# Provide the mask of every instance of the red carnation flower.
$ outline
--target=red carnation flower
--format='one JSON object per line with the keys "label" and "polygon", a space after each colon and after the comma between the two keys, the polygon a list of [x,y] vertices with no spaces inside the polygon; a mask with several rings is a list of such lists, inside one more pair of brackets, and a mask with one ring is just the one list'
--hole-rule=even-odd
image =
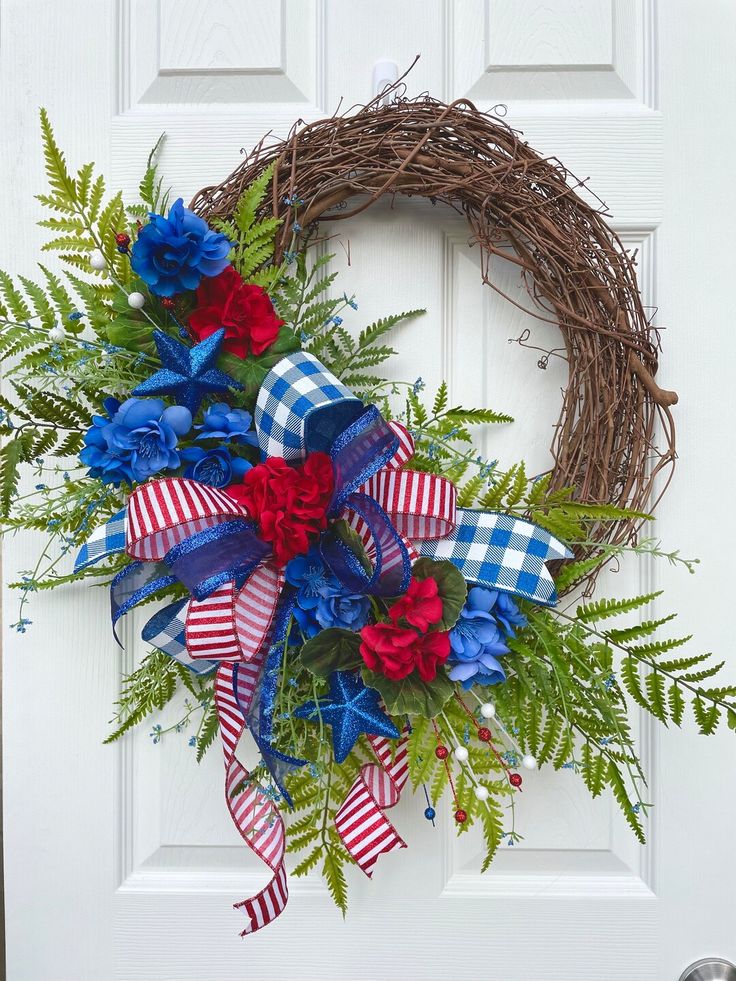
{"label": "red carnation flower", "polygon": [[407,591],[388,611],[390,617],[395,624],[402,618],[425,634],[429,627],[437,623],[442,619],[443,611],[443,604],[439,594],[438,585],[435,579],[431,577],[421,580],[412,577]]}
{"label": "red carnation flower", "polygon": [[327,525],[327,510],[331,501],[334,483],[332,464],[329,456],[323,453],[312,453],[301,467],[292,467],[282,458],[271,458],[249,470],[244,476],[241,484],[227,486],[227,493],[245,508],[250,516],[258,525],[261,538],[272,545],[274,556],[279,564],[284,565],[293,557],[307,552],[314,539]]}
{"label": "red carnation flower", "polygon": [[383,675],[392,680],[400,680],[408,676],[416,669],[424,682],[432,682],[436,677],[438,666],[446,660],[450,652],[450,641],[448,632],[437,632],[422,636],[412,629],[399,627],[393,624],[380,623],[364,627],[360,632],[361,640],[360,653],[369,669]]}
{"label": "red carnation flower", "polygon": [[232,266],[228,266],[217,276],[203,278],[196,292],[197,306],[189,317],[189,327],[200,342],[221,328],[225,327],[224,349],[241,358],[245,358],[250,354],[259,355],[274,343],[284,322],[278,318],[268,294],[260,286],[244,283],[241,277]]}

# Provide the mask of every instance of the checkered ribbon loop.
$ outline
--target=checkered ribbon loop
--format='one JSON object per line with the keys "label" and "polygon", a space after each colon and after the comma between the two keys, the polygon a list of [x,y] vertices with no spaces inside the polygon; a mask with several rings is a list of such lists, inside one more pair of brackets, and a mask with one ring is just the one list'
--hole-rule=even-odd
{"label": "checkered ribbon loop", "polygon": [[329,452],[335,439],[364,411],[363,403],[357,398],[310,353],[296,352],[279,361],[266,377],[259,392],[255,412],[255,421],[262,457],[281,457],[290,462],[302,461],[309,451]]}
{"label": "checkered ribbon loop", "polygon": [[450,560],[459,568],[466,580],[516,595],[542,605],[554,605],[557,600],[555,585],[545,563],[551,560],[567,558],[573,555],[563,544],[548,532],[532,523],[506,514],[457,508],[454,529],[443,538],[421,541],[418,546],[420,554],[436,560]]}

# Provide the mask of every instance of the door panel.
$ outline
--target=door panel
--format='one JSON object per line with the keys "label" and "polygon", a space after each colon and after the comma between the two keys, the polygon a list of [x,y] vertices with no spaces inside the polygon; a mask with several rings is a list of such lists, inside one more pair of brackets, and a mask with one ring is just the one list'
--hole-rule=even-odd
{"label": "door panel", "polygon": [[[572,770],[528,775],[516,812],[523,843],[503,849],[489,874],[479,875],[480,845],[472,833],[457,839],[443,809],[434,828],[422,818],[422,801],[407,794],[392,814],[410,848],[379,862],[372,883],[354,870],[349,918],[343,924],[318,876],[292,881],[288,912],[262,934],[240,941],[240,915],[229,906],[265,883],[263,870],[240,841],[225,810],[217,745],[197,768],[186,732],[154,744],[145,727],[111,748],[100,746],[119,682],[143,654],[133,618],[125,627],[125,654],[111,641],[105,596],[81,586],[34,599],[29,634],[4,633],[4,761],[8,977],[13,981],[136,981],[256,979],[293,972],[303,978],[369,979],[399,973],[409,979],[474,970],[503,981],[537,976],[554,981],[668,980],[699,938],[720,942],[725,918],[692,916],[689,943],[669,913],[664,956],[659,953],[659,883],[666,885],[667,909],[685,910],[688,884],[677,871],[683,849],[692,868],[706,853],[679,812],[691,777],[672,778],[678,756],[698,760],[693,736],[656,733],[648,720],[639,725],[644,761],[654,764],[650,797],[657,805],[647,850],[637,845],[608,800],[592,802]],[[673,119],[667,138],[658,104],[659,73],[654,0],[471,0],[360,4],[352,0],[211,0],[56,0],[0,0],[3,121],[10,138],[3,150],[6,185],[12,188],[13,233],[0,239],[0,266],[31,273],[41,240],[33,196],[43,184],[37,125],[29,106],[46,104],[70,162],[95,158],[113,186],[134,195],[150,148],[165,131],[161,165],[168,182],[187,200],[200,186],[221,180],[265,132],[284,136],[297,118],[311,120],[370,98],[372,64],[387,57],[403,68],[422,53],[406,84],[410,96],[427,89],[442,99],[468,98],[484,109],[507,103],[509,120],[537,149],[558,157],[604,200],[627,247],[637,252],[644,302],[656,304],[658,268],[664,268],[668,296],[684,303],[685,228],[676,189],[664,180],[663,147],[674,155],[689,123],[678,106],[677,69],[690,57],[673,26],[687,5],[677,0],[662,13]],[[480,284],[477,250],[469,248],[467,227],[455,214],[422,201],[382,202],[357,219],[331,226],[339,292],[355,293],[360,307],[345,324],[358,328],[379,315],[424,306],[427,314],[396,331],[395,377],[424,380],[430,389],[447,377],[453,401],[488,405],[513,415],[517,422],[479,434],[479,451],[507,463],[524,458],[535,473],[550,467],[549,447],[565,380],[565,362],[553,354],[542,369],[539,358],[559,345],[559,334]],[[698,535],[681,535],[690,493],[704,493],[691,463],[688,486],[676,485],[662,508],[669,541],[700,547]],[[672,577],[642,561],[608,576],[617,593],[649,590]],[[687,322],[666,339],[666,382],[679,389],[688,364]],[[707,426],[707,383],[689,383],[702,416],[682,416],[687,449],[703,464],[706,449],[693,435]],[[39,542],[24,536],[5,541],[3,556],[6,583],[34,561]],[[529,301],[513,265],[499,260],[492,269],[494,284],[523,305]],[[694,594],[675,583],[673,595],[686,612],[693,596],[707,603],[706,573]],[[6,625],[13,621],[17,595],[6,589],[2,606]],[[164,727],[177,718],[176,704],[160,720]],[[726,829],[716,823],[715,840],[726,846]]]}

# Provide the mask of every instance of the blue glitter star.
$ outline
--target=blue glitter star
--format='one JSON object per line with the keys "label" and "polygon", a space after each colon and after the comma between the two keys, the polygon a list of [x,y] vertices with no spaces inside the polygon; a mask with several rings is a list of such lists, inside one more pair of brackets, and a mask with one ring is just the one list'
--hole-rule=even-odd
{"label": "blue glitter star", "polygon": [[161,369],[133,389],[133,395],[148,395],[169,394],[176,397],[177,404],[186,406],[194,417],[205,394],[212,392],[225,392],[229,388],[242,389],[242,385],[215,366],[221,344],[225,334],[224,327],[220,329],[202,342],[190,347],[159,330],[154,330],[154,339],[162,365]]}
{"label": "blue glitter star", "polygon": [[380,695],[376,690],[365,686],[357,673],[336,671],[331,674],[329,697],[320,699],[318,712],[316,702],[310,701],[295,710],[294,717],[316,721],[321,716],[322,720],[332,727],[332,735],[335,758],[338,763],[343,763],[360,735],[366,733],[397,739],[400,735],[397,728],[379,706]]}

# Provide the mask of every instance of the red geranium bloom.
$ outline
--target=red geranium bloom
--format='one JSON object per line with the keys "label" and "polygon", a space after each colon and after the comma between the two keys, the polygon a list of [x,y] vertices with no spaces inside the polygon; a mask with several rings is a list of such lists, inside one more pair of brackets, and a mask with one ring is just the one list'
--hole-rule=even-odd
{"label": "red geranium bloom", "polygon": [[271,544],[276,561],[282,566],[296,555],[306,553],[317,535],[327,527],[327,510],[331,501],[334,483],[332,464],[329,456],[323,453],[312,453],[302,466],[290,467],[283,458],[273,457],[254,467],[244,475],[242,483],[230,485],[226,492],[245,508],[250,516],[258,525],[261,538]]}
{"label": "red geranium bloom", "polygon": [[360,653],[369,669],[381,674],[392,680],[400,680],[408,676],[416,669],[423,681],[430,682],[435,679],[438,666],[446,660],[450,651],[449,633],[441,632],[420,636],[415,630],[399,627],[393,624],[380,623],[364,627],[360,632],[361,640]]}
{"label": "red geranium bloom", "polygon": [[402,618],[423,633],[442,619],[443,609],[443,604],[438,592],[438,585],[435,579],[431,577],[421,580],[412,577],[407,591],[389,610],[389,616],[395,624]]}
{"label": "red geranium bloom", "polygon": [[224,349],[241,358],[245,358],[250,354],[259,355],[274,343],[284,322],[278,318],[268,294],[260,286],[244,283],[241,277],[232,266],[228,266],[217,276],[203,278],[196,292],[197,306],[189,317],[189,325],[192,332],[200,342],[221,328],[225,327]]}

